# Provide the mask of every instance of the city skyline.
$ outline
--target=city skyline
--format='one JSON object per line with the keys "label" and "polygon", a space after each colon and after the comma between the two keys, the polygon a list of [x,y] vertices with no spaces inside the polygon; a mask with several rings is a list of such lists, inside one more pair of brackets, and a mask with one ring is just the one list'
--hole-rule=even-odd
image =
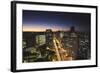
{"label": "city skyline", "polygon": [[51,12],[47,11],[35,11],[27,10],[23,10],[23,22],[22,20],[23,26],[23,31],[45,31],[47,29],[52,29],[53,31],[57,31],[61,30],[62,31],[66,31],[70,30],[70,27],[73,26],[76,28],[76,31],[88,31],[89,33],[90,29],[90,21],[91,15],[88,13],[73,13],[69,12],[71,13],[65,12],[53,12],[49,11]]}

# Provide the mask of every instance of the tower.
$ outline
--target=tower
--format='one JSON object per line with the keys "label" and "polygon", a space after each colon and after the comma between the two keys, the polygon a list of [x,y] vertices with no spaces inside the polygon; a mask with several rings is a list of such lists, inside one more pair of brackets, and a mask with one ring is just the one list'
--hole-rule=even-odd
{"label": "tower", "polygon": [[73,25],[70,29],[71,32],[75,32],[75,27]]}
{"label": "tower", "polygon": [[51,29],[47,29],[46,32],[46,41],[47,47],[52,48],[53,48],[53,33]]}

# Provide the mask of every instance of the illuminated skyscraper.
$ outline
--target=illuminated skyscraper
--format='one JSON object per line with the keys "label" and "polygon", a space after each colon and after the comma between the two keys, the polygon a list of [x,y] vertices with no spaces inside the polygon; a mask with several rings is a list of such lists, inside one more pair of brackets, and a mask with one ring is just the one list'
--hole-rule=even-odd
{"label": "illuminated skyscraper", "polygon": [[70,31],[64,33],[63,41],[65,49],[66,49],[70,57],[71,56],[74,58],[72,59],[77,59],[77,53],[79,48],[78,41],[78,36],[75,30],[75,27],[71,27],[70,30]]}
{"label": "illuminated skyscraper", "polygon": [[53,33],[51,29],[47,29],[46,32],[46,45],[51,49],[52,49],[54,44],[53,43]]}

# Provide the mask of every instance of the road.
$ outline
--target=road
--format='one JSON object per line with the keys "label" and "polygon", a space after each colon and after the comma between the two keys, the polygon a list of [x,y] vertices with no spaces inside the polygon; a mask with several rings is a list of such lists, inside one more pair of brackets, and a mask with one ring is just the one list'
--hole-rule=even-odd
{"label": "road", "polygon": [[55,50],[57,57],[58,62],[59,61],[63,61],[68,60],[68,55],[67,50],[64,50],[63,46],[60,40],[57,39],[55,35],[54,36],[53,41],[55,49]]}

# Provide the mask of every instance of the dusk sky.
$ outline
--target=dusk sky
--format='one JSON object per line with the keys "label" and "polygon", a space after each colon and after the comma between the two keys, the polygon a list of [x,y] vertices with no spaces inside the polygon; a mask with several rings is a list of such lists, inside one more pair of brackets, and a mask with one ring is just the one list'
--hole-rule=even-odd
{"label": "dusk sky", "polygon": [[69,12],[71,13],[65,12],[54,12],[48,11],[50,12],[46,11],[37,11],[23,10],[23,22],[22,20],[23,24],[23,31],[45,31],[47,29],[52,29],[53,31],[62,30],[66,31],[70,29],[71,26],[74,26],[77,31],[90,31],[90,27],[91,23],[90,24],[91,15],[88,13],[73,13]]}

